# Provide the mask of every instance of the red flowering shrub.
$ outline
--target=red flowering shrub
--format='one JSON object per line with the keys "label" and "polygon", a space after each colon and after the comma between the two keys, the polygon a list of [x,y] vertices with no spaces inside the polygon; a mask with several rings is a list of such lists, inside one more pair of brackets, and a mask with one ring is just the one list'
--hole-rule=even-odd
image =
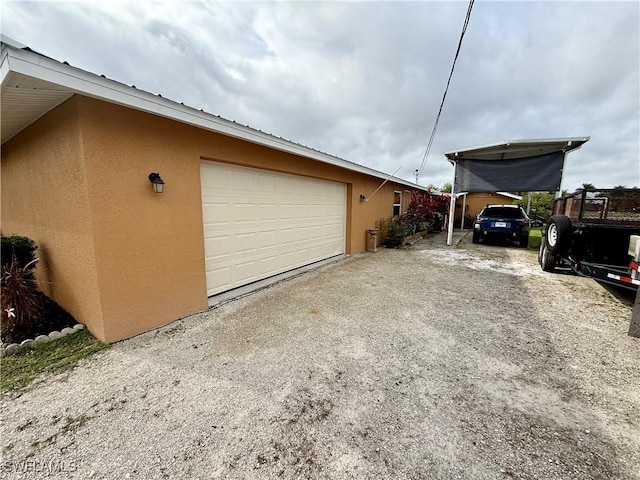
{"label": "red flowering shrub", "polygon": [[448,209],[449,201],[449,196],[437,196],[426,192],[422,193],[413,192],[412,196],[406,213],[388,220],[382,219],[378,222],[378,226],[383,243],[390,246],[396,246],[401,245],[404,238],[410,235],[421,231],[438,232],[442,230],[444,219]]}

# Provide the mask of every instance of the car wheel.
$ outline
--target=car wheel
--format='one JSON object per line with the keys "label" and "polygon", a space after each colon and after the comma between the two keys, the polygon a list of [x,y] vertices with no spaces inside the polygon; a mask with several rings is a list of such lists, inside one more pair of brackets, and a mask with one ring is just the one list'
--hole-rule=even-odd
{"label": "car wheel", "polygon": [[570,219],[564,215],[552,215],[547,223],[546,236],[546,247],[552,255],[559,255],[563,253],[567,245],[572,224]]}
{"label": "car wheel", "polygon": [[529,243],[529,237],[527,236],[522,236],[519,240],[519,246],[522,248],[527,248]]}
{"label": "car wheel", "polygon": [[540,246],[539,253],[539,260],[542,270],[546,272],[553,272],[555,269],[555,259],[554,255],[550,252],[545,238],[543,238]]}
{"label": "car wheel", "polygon": [[478,233],[474,231],[472,237],[472,243],[477,244],[478,244],[480,240],[479,233]]}

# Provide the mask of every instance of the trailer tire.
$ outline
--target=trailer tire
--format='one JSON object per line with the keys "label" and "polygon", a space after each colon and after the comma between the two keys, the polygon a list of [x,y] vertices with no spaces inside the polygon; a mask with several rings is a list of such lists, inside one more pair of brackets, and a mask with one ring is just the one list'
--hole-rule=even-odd
{"label": "trailer tire", "polygon": [[477,244],[481,243],[480,242],[480,238],[479,233],[478,233],[474,231],[472,235],[472,243]]}
{"label": "trailer tire", "polygon": [[543,238],[540,245],[539,254],[539,262],[543,271],[548,272],[553,272],[555,269],[555,259],[554,255],[550,252],[545,238]]}
{"label": "trailer tire", "polygon": [[539,264],[542,265],[542,255],[544,247],[544,245],[545,239],[544,234],[541,239],[541,242],[539,246],[538,251],[537,259]]}
{"label": "trailer tire", "polygon": [[548,221],[545,238],[546,242],[546,248],[555,256],[563,254],[568,244],[570,231],[572,226],[571,220],[566,215],[552,215]]}

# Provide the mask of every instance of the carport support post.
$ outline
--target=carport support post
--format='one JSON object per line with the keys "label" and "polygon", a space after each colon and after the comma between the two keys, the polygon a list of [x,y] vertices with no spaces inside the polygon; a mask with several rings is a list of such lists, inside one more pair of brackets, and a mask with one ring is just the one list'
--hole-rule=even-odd
{"label": "carport support post", "polygon": [[455,185],[457,165],[457,161],[454,161],[454,178],[452,184],[451,196],[450,203],[450,207],[448,227],[447,245],[451,247],[453,236],[454,223],[455,207]]}
{"label": "carport support post", "polygon": [[461,230],[464,230],[465,211],[466,209],[466,198],[467,196],[465,192],[463,195],[462,193],[463,201],[462,207],[461,222]]}

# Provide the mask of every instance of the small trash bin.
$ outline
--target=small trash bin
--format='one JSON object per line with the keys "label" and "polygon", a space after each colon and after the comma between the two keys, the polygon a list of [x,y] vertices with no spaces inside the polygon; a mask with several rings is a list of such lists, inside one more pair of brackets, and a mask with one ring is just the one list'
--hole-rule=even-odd
{"label": "small trash bin", "polygon": [[368,252],[376,252],[377,250],[377,239],[378,229],[368,229],[367,232],[367,245],[366,247]]}

